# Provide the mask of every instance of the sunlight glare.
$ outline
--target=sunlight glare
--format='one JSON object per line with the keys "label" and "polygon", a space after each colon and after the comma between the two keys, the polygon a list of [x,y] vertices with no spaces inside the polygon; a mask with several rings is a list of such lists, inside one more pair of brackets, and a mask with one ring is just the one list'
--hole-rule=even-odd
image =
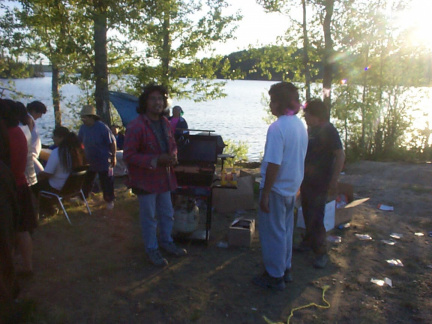
{"label": "sunlight glare", "polygon": [[408,9],[401,12],[396,19],[396,23],[404,30],[410,30],[410,40],[413,46],[422,46],[432,51],[432,37],[431,33],[432,29],[432,21],[431,17],[432,11],[432,0],[414,0],[411,5]]}

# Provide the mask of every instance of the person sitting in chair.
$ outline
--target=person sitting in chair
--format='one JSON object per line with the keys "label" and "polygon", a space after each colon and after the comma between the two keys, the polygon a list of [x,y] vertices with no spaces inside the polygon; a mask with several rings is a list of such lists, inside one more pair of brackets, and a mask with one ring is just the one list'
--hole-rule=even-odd
{"label": "person sitting in chair", "polygon": [[[51,153],[44,170],[38,174],[38,182],[35,186],[35,192],[38,193],[43,190],[56,192],[61,190],[66,181],[73,169],[85,165],[85,157],[81,142],[76,134],[70,131],[65,127],[59,126],[54,129],[53,134],[53,139],[54,143],[57,147]],[[53,206],[50,206],[46,201],[41,200],[40,208],[41,210],[41,214],[52,214],[54,211]]]}

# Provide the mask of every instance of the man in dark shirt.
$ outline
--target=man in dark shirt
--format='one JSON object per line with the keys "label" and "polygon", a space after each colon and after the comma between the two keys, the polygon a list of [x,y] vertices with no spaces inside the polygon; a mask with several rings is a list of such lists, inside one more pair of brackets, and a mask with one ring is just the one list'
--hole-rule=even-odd
{"label": "man in dark shirt", "polygon": [[305,173],[301,188],[302,209],[306,227],[306,233],[300,245],[297,250],[303,251],[312,248],[316,256],[314,267],[319,268],[324,268],[328,260],[326,244],[326,231],[324,225],[324,213],[328,195],[331,196],[337,194],[337,183],[338,177],[344,165],[345,157],[341,141],[337,130],[329,121],[328,110],[324,103],[318,98],[307,103],[305,110],[305,119],[308,126],[308,133],[309,137],[307,154],[305,161]]}

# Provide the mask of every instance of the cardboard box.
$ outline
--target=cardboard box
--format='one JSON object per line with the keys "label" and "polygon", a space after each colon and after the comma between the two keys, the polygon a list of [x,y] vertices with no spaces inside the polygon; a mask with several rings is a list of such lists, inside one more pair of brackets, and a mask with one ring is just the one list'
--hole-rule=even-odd
{"label": "cardboard box", "polygon": [[338,208],[336,209],[335,218],[335,227],[340,226],[338,225],[343,224],[351,221],[356,209],[353,207],[355,207],[363,203],[368,200],[370,199],[368,198],[361,198],[363,199],[358,199],[351,202],[342,208]]}
{"label": "cardboard box", "polygon": [[[336,203],[336,201],[334,200],[326,204],[324,220],[324,225],[327,231],[329,231],[341,224],[345,223],[350,222],[352,218],[355,211],[355,207],[361,204],[369,199],[369,198],[354,200],[353,187],[351,184],[343,183],[338,183],[338,198],[342,198],[346,200],[347,204],[343,207],[337,208],[340,202]],[[297,227],[305,228],[305,225],[301,206],[298,210],[297,223]]]}
{"label": "cardboard box", "polygon": [[[324,225],[326,229],[326,231],[328,231],[332,230],[335,226],[335,208],[336,204],[335,200],[332,201],[327,203],[325,208]],[[301,206],[298,210],[297,223],[297,227],[301,228],[305,228],[305,224],[303,214]]]}
{"label": "cardboard box", "polygon": [[212,195],[212,204],[215,209],[217,213],[230,213],[235,212],[238,210],[246,210],[255,209],[254,190],[253,191],[254,180],[254,176],[248,173],[242,171],[239,175],[237,182],[237,188],[214,187]]}
{"label": "cardboard box", "polygon": [[255,220],[247,218],[240,218],[236,220],[230,225],[228,235],[228,242],[229,246],[233,246],[250,247],[253,237],[255,233]]}
{"label": "cardboard box", "polygon": [[351,184],[339,182],[338,185],[338,195],[344,195],[347,199],[348,204],[354,200],[354,190],[352,185]]}
{"label": "cardboard box", "polygon": [[365,198],[354,200],[354,193],[353,186],[347,183],[343,183],[339,182],[338,185],[338,198],[345,198],[347,204],[343,206],[339,203],[336,204],[335,221],[335,227],[340,225],[351,221],[354,214],[356,210],[355,207],[370,199],[369,198]]}

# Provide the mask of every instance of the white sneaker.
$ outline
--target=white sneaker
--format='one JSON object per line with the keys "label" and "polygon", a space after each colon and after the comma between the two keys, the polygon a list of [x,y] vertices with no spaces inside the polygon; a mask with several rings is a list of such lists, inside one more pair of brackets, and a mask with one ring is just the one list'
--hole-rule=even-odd
{"label": "white sneaker", "polygon": [[114,203],[112,200],[111,202],[107,202],[106,205],[106,209],[111,210],[114,208]]}

